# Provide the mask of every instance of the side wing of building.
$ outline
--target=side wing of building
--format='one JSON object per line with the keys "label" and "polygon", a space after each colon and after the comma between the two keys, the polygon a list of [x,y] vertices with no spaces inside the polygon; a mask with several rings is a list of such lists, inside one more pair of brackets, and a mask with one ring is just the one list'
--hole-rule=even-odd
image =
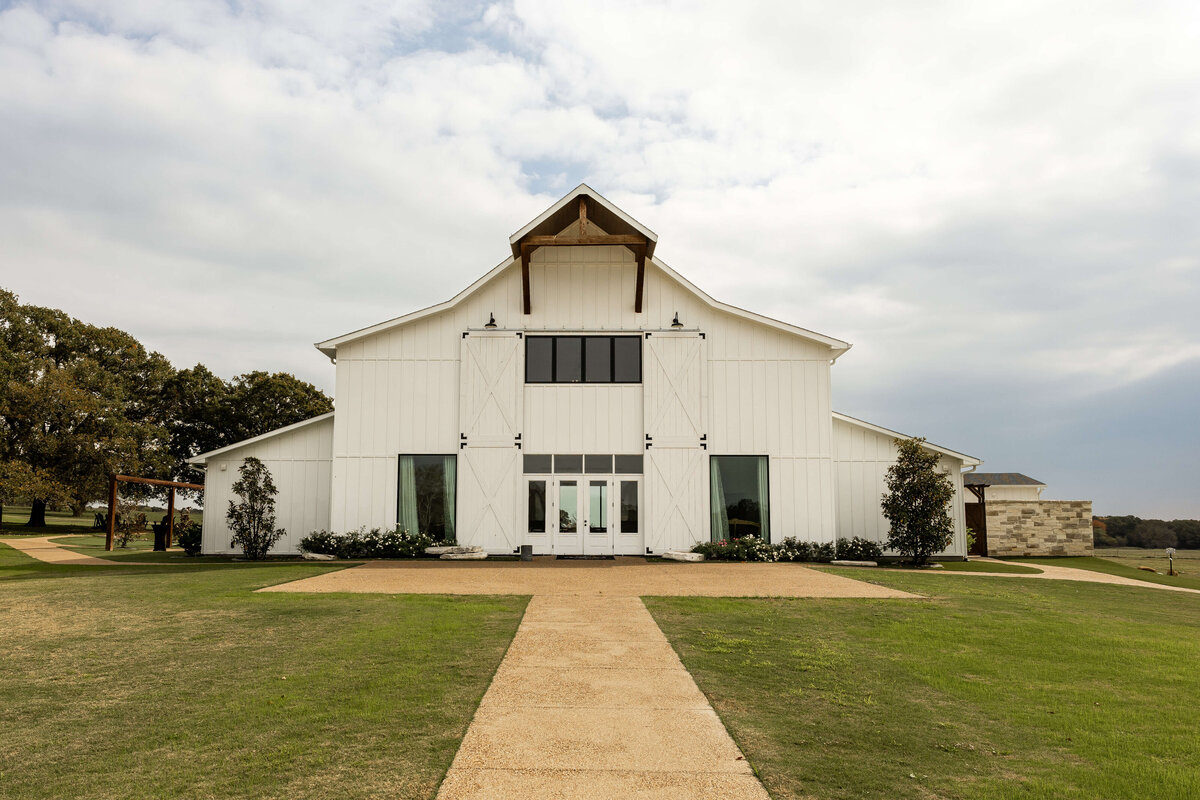
{"label": "side wing of building", "polygon": [[301,538],[316,530],[328,529],[330,517],[330,497],[334,414],[330,413],[194,458],[191,462],[203,465],[206,471],[202,547],[203,554],[227,554],[241,552],[231,541],[231,533],[225,520],[229,502],[236,499],[231,487],[239,479],[239,468],[247,457],[257,457],[269,469],[278,490],[276,498],[276,525],[286,530],[286,534],[272,550],[278,553],[297,553]]}
{"label": "side wing of building", "polygon": [[[904,435],[839,414],[834,414],[832,425],[836,470],[837,536],[848,538],[857,536],[883,544],[888,538],[888,524],[881,511],[881,498],[886,490],[885,478],[888,468],[896,462],[897,452],[894,440]],[[951,514],[954,524],[954,538],[943,554],[949,556],[965,556],[967,551],[962,470],[966,467],[978,464],[979,460],[947,449],[929,446],[940,454],[939,467],[952,478],[955,493],[951,505]]]}

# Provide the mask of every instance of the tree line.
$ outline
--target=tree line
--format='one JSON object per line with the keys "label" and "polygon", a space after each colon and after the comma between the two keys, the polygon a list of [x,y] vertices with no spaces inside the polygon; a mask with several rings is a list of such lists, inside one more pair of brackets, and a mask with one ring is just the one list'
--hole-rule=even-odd
{"label": "tree line", "polygon": [[1144,519],[1134,516],[1095,517],[1104,526],[1094,525],[1094,544],[1098,547],[1137,547],[1163,549],[1169,547],[1185,549],[1200,549],[1200,520],[1172,520]]}
{"label": "tree line", "polygon": [[[203,473],[185,464],[190,457],[333,410],[332,400],[313,385],[285,373],[250,372],[225,381],[201,364],[177,371],[163,354],[149,351],[131,335],[116,328],[93,326],[56,309],[22,304],[16,294],[0,288],[0,504],[24,502],[31,506],[29,526],[44,526],[46,507],[65,508],[80,516],[89,504],[107,497],[109,477],[118,473],[203,484]],[[152,495],[154,488],[129,485],[122,493]]]}

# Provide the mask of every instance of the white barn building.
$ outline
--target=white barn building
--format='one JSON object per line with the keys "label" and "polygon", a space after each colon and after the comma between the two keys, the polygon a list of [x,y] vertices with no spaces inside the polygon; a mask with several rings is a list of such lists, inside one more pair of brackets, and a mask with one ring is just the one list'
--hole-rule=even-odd
{"label": "white barn building", "polygon": [[[300,539],[314,530],[346,531],[366,527],[419,529],[499,554],[532,544],[535,553],[563,555],[651,554],[751,532],[776,542],[790,536],[819,543],[856,535],[883,542],[888,527],[879,510],[884,474],[895,457],[896,432],[831,411],[831,365],[851,347],[846,342],[721,303],[654,258],[656,235],[584,184],[510,237],[511,256],[450,301],[319,343],[315,346],[336,364],[336,411],[192,459],[207,471],[203,553],[233,552],[224,514],[241,460],[255,455],[269,467],[278,487],[278,524],[289,532],[275,550],[296,553]],[[962,472],[981,463],[968,455],[931,445],[955,483],[955,536],[946,556],[966,555]]]}

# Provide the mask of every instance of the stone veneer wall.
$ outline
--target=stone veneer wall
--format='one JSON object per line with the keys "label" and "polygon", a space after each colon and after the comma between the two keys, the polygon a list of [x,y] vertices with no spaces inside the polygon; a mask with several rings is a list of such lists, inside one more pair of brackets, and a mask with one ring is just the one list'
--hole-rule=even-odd
{"label": "stone veneer wall", "polygon": [[986,505],[988,555],[997,557],[1010,556],[1084,556],[1093,554],[1092,501],[987,501]]}

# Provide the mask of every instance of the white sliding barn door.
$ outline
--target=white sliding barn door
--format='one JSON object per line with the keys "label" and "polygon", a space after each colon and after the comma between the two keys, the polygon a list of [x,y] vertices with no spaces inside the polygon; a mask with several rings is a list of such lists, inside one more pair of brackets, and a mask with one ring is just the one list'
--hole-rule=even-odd
{"label": "white sliding barn door", "polygon": [[522,370],[523,352],[521,335],[510,332],[472,332],[463,337],[461,347],[460,398],[460,446],[457,509],[457,541],[463,545],[480,545],[490,552],[510,552],[518,546],[515,503],[521,471],[519,465],[522,412]]}
{"label": "white sliding barn door", "polygon": [[694,542],[708,539],[707,520],[706,408],[704,338],[700,333],[656,333],[645,337],[643,357],[644,415],[646,426],[645,488],[648,519],[645,531],[646,546],[655,553],[674,548],[689,549]]}

